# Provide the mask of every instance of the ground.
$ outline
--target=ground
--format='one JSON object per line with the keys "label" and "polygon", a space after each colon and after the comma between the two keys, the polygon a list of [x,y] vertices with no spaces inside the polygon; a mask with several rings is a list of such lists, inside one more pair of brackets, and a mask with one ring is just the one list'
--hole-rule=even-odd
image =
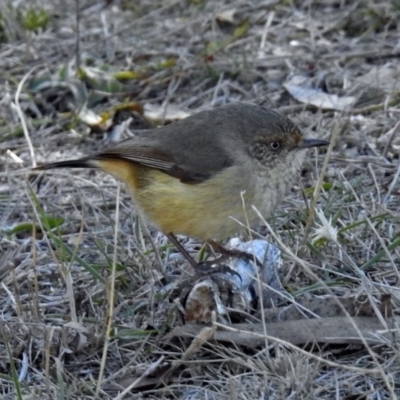
{"label": "ground", "polygon": [[[171,330],[184,326],[179,304],[171,298],[171,288],[191,273],[187,263],[156,228],[143,226],[124,187],[107,175],[93,170],[56,171],[37,174],[29,169],[36,164],[85,155],[102,148],[136,130],[168,123],[185,115],[239,100],[273,107],[296,122],[305,133],[332,141],[330,148],[311,151],[296,184],[265,226],[261,220],[256,232],[282,247],[284,261],[278,275],[295,302],[363,298],[382,325],[399,311],[400,183],[399,137],[400,71],[399,1],[294,0],[242,1],[181,0],[101,1],[30,1],[0,3],[0,311],[0,396],[5,399],[179,398],[183,399],[394,399],[400,396],[400,360],[396,335],[384,336],[384,324],[373,344],[359,341],[305,346],[271,340],[256,348],[217,340],[210,331],[201,331],[211,341],[190,347],[190,339],[164,339]],[[180,238],[187,249],[201,258],[201,243],[193,239]],[[341,326],[332,326],[332,337],[340,334]]]}

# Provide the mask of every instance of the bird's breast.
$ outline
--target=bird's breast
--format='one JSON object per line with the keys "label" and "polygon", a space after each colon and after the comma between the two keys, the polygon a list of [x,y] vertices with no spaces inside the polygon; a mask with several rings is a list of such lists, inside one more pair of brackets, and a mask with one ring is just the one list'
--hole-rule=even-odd
{"label": "bird's breast", "polygon": [[[252,201],[254,206],[263,216],[268,217],[273,213],[275,209],[285,198],[288,192],[292,186],[298,174],[304,159],[304,153],[293,154],[293,158],[289,160],[289,162],[278,164],[274,169],[260,168],[254,171],[253,175],[254,187],[253,191],[254,193]],[[254,220],[258,220],[258,216],[253,215]]]}

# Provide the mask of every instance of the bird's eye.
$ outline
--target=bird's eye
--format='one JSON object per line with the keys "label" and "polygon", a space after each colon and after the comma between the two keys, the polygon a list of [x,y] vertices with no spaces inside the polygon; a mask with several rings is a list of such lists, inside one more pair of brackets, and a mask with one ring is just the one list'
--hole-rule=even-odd
{"label": "bird's eye", "polygon": [[280,149],[281,145],[282,144],[278,141],[273,141],[270,143],[270,147],[272,150],[276,150]]}

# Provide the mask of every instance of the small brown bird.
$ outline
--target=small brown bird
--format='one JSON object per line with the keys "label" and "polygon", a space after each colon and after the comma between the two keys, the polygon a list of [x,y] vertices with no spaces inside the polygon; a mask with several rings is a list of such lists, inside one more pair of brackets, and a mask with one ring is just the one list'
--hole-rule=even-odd
{"label": "small brown bird", "polygon": [[112,175],[126,184],[135,203],[154,224],[194,263],[173,235],[180,234],[201,239],[215,245],[216,241],[227,237],[242,229],[238,222],[254,224],[259,219],[252,208],[253,204],[265,217],[269,217],[297,177],[308,148],[327,145],[325,140],[304,138],[301,132],[291,120],[270,109],[260,106],[241,103],[235,103],[208,111],[200,112],[180,121],[158,128],[139,132],[135,136],[97,154],[79,159],[56,162],[37,167],[38,170],[69,167],[74,168],[98,168]]}

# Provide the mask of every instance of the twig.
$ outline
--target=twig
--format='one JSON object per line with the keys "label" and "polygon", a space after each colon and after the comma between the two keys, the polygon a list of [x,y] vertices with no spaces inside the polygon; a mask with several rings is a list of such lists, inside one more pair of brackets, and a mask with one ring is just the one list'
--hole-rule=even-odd
{"label": "twig", "polygon": [[19,100],[22,89],[25,83],[34,70],[40,66],[35,66],[25,75],[18,85],[18,87],[15,96],[15,103],[11,103],[11,106],[17,113],[21,123],[25,137],[30,152],[32,163],[32,168],[36,167],[36,163],[33,145],[32,144],[27,126],[23,113],[20,106]]}
{"label": "twig", "polygon": [[117,257],[119,225],[119,215],[120,193],[120,184],[118,184],[117,189],[116,204],[115,217],[114,240],[114,250],[112,268],[111,277],[111,281],[109,285],[109,290],[107,290],[109,297],[107,319],[106,332],[99,374],[96,387],[95,398],[98,398],[101,387],[102,379],[104,373],[110,339],[111,335],[115,297],[115,283],[116,273]]}

